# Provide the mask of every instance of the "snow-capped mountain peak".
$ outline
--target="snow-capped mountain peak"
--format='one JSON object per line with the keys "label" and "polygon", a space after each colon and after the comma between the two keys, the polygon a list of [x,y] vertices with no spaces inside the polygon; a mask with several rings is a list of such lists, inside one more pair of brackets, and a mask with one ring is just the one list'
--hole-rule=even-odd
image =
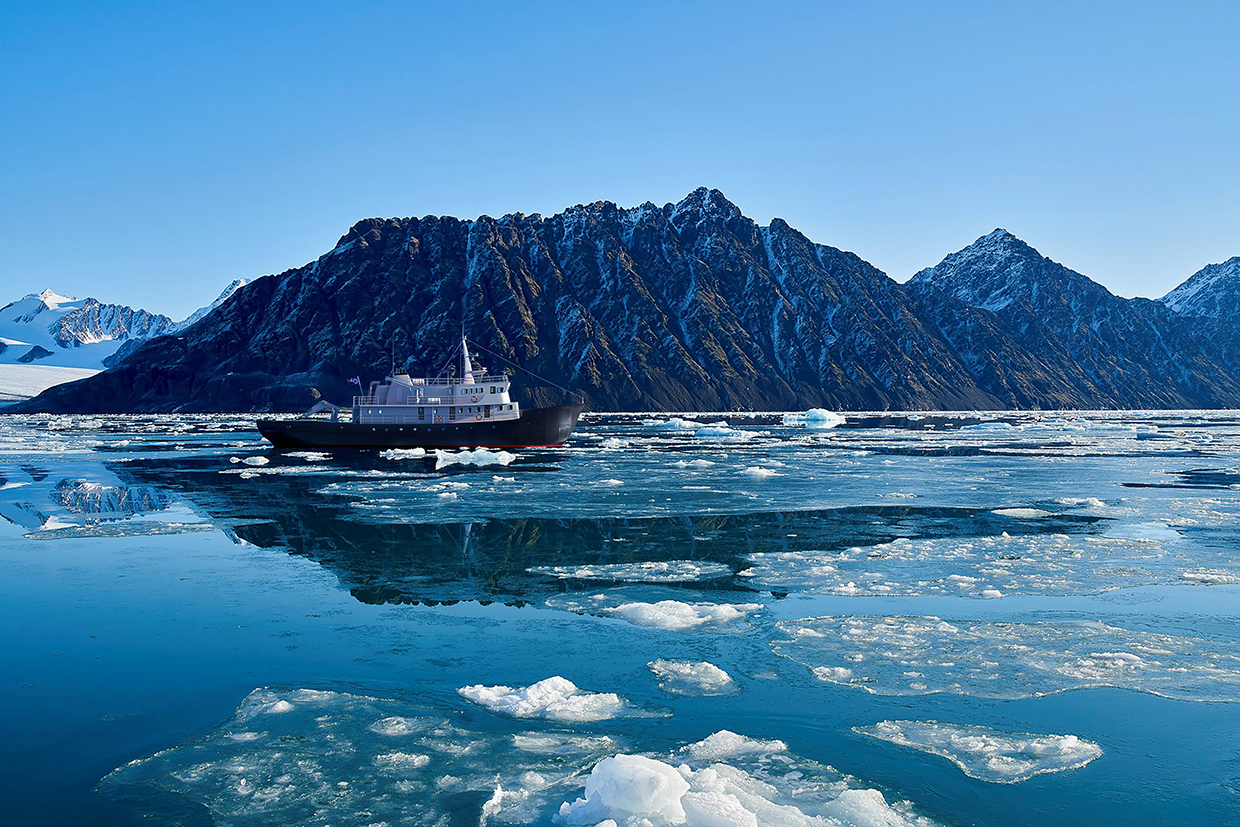
{"label": "snow-capped mountain peak", "polygon": [[175,324],[171,332],[178,333],[196,323],[209,314],[226,301],[238,290],[252,282],[252,279],[239,278],[232,281],[210,304],[195,311],[185,319]]}
{"label": "snow-capped mountain peak", "polygon": [[105,304],[93,298],[78,299],[60,294],[49,288],[39,293],[31,293],[0,308],[0,363],[15,363],[98,369],[103,366],[103,361],[129,339],[146,339],[168,332],[173,323],[168,317],[116,304]]}
{"label": "snow-capped mountain peak", "polygon": [[1205,316],[1217,319],[1232,314],[1240,301],[1240,255],[1221,263],[1207,265],[1161,299],[1162,303],[1174,311],[1187,315]]}

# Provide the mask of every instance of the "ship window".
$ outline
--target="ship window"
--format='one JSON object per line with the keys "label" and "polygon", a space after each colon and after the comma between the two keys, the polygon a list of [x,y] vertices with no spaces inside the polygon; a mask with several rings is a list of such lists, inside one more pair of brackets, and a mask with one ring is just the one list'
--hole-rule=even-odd
{"label": "ship window", "polygon": [[456,406],[449,406],[449,419],[454,421],[456,414]]}
{"label": "ship window", "polygon": [[496,392],[496,386],[492,385],[490,388],[490,393],[493,394]]}
{"label": "ship window", "polygon": [[418,410],[418,418],[421,422],[424,418],[424,407],[419,406],[417,410]]}

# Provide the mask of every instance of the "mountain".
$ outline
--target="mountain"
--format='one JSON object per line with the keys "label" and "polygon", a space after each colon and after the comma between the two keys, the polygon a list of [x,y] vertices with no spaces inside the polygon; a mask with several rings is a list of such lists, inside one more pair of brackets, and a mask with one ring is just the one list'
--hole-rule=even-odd
{"label": "mountain", "polygon": [[1173,311],[1187,315],[1207,317],[1218,320],[1235,319],[1236,308],[1240,306],[1240,256],[1235,256],[1222,263],[1208,265],[1159,300]]}
{"label": "mountain", "polygon": [[[107,410],[298,409],[309,405],[307,386],[318,386],[330,398],[347,399],[346,376],[372,377],[388,368],[391,352],[409,355],[403,364],[413,370],[439,366],[464,327],[478,343],[560,384],[580,389],[596,409],[862,408],[999,406],[1001,401],[981,391],[938,338],[923,329],[900,285],[852,254],[813,243],[779,219],[761,228],[715,190],[699,189],[678,203],[622,209],[608,202],[577,206],[549,218],[519,214],[469,221],[439,216],[360,221],[326,254],[309,265],[246,286],[206,318],[179,334],[147,342],[113,369],[76,387],[44,394],[37,407],[64,408],[89,404]],[[529,397],[544,400],[557,395],[542,389]]]}
{"label": "mountain", "polygon": [[[717,191],[702,188],[676,203],[622,208],[608,201],[577,206],[550,217],[520,214],[464,220],[444,216],[358,221],[327,254],[305,266],[245,285],[194,324],[141,344],[109,370],[82,382],[48,391],[21,410],[167,411],[304,409],[311,404],[310,386],[341,403],[352,394],[347,377],[378,378],[399,353],[399,365],[416,373],[442,365],[464,328],[482,347],[585,394],[592,408],[602,410],[837,409],[1195,407],[1240,405],[1240,388],[1227,370],[1227,354],[1209,342],[1212,328],[1149,300],[1123,300],[999,229],[901,285],[855,255],[811,241],[779,218],[760,227]],[[526,378],[524,402],[547,403],[561,395]]]}
{"label": "mountain", "polygon": [[[942,296],[950,296],[997,323],[1013,353],[1024,355],[1040,366],[1053,400],[1069,407],[1117,407],[1168,408],[1232,406],[1240,396],[1240,384],[1231,352],[1214,324],[1182,317],[1157,301],[1119,298],[1087,277],[1045,257],[1006,230],[998,229],[914,276],[907,285],[926,315],[941,316]],[[936,326],[960,359],[969,365],[985,355],[985,345],[972,331],[973,317],[941,323]],[[983,382],[983,386],[1002,396],[998,389]]]}
{"label": "mountain", "polygon": [[54,366],[100,369],[106,359],[126,340],[150,338],[168,333],[173,327],[173,321],[165,316],[116,304],[104,304],[93,298],[79,300],[63,296],[48,289],[38,294],[30,294],[0,309],[0,363],[35,363]]}
{"label": "mountain", "polygon": [[175,324],[171,332],[180,332],[196,323],[209,314],[231,297],[236,291],[248,284],[252,280],[242,279],[235,279],[219,294],[217,298],[208,305],[198,309],[185,319]]}

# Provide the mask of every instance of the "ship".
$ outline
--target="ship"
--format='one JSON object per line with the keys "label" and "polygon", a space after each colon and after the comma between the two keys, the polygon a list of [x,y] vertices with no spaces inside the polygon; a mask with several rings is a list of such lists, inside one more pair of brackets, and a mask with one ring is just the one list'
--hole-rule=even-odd
{"label": "ship", "polygon": [[[465,337],[453,353],[447,370],[434,377],[415,378],[396,368],[382,381],[371,381],[366,394],[353,397],[350,419],[342,419],[343,409],[322,400],[298,419],[262,419],[257,422],[258,431],[278,449],[499,448],[560,447],[568,440],[584,408],[584,403],[522,409],[511,395],[512,376],[507,370],[496,373],[474,365]],[[463,369],[458,377],[454,365],[459,352]]]}

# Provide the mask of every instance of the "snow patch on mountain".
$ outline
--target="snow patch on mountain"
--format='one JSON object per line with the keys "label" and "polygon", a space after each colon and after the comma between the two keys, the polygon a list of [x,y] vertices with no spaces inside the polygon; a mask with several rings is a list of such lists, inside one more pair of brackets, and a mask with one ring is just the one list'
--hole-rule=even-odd
{"label": "snow patch on mountain", "polygon": [[1204,316],[1216,319],[1226,318],[1240,299],[1240,255],[1221,263],[1207,265],[1183,283],[1165,295],[1160,301],[1172,310],[1185,315]]}

